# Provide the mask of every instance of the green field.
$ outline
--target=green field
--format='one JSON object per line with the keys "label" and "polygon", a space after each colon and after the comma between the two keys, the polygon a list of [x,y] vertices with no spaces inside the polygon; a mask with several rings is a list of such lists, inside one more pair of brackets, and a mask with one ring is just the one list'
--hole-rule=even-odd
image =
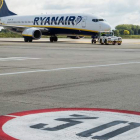
{"label": "green field", "polygon": [[0,38],[20,38],[23,37],[19,34],[8,32],[0,32]]}
{"label": "green field", "polygon": [[120,36],[124,39],[140,39],[140,35],[122,35]]}

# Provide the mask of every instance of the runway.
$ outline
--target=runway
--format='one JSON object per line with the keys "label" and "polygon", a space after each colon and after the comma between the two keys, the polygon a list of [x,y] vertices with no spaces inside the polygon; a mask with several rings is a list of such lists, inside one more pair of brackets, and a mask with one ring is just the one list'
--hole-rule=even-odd
{"label": "runway", "polygon": [[59,39],[59,42],[55,43],[50,43],[48,39],[42,39],[38,41],[34,41],[33,43],[24,43],[22,39],[11,39],[1,38],[0,41],[0,115],[4,115],[16,112],[31,110],[51,108],[101,108],[125,110],[136,111],[140,111],[140,40],[123,40],[123,44],[121,46],[115,45],[94,45],[90,43],[91,39],[72,40],[68,39]]}

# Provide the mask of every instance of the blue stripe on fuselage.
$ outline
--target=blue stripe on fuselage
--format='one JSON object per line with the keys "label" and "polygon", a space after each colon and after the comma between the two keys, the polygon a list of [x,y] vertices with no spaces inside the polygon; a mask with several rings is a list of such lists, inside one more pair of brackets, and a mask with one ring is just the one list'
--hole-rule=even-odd
{"label": "blue stripe on fuselage", "polygon": [[96,35],[99,33],[92,31],[91,32],[89,31],[78,30],[72,29],[64,29],[60,27],[61,28],[54,28],[48,27],[50,28],[46,28],[50,31],[48,32],[43,33],[43,35],[53,35],[62,34],[62,35],[64,34],[69,35],[73,35],[71,34],[76,35],[86,35],[91,36]]}

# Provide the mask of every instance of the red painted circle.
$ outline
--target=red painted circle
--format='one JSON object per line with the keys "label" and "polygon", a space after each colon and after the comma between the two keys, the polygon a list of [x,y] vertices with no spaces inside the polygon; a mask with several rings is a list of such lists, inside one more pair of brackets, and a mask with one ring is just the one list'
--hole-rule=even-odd
{"label": "red painted circle", "polygon": [[48,109],[38,110],[28,111],[16,113],[14,113],[4,116],[0,116],[0,140],[18,140],[16,139],[12,137],[11,137],[5,133],[4,133],[2,128],[4,124],[13,119],[14,119],[14,116],[24,116],[32,114],[36,114],[49,112],[53,112],[66,111],[95,111],[108,112],[121,113],[125,114],[123,113],[127,114],[138,115],[140,116],[140,112],[129,111],[121,110],[105,109],[89,108],[67,108],[69,109],[65,108],[65,109],[63,108],[61,109]]}

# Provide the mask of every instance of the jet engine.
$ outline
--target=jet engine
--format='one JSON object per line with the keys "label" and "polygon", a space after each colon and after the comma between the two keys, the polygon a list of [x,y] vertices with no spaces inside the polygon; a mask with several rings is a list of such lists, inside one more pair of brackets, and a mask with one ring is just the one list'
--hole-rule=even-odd
{"label": "jet engine", "polygon": [[27,28],[29,29],[25,29],[22,33],[22,36],[25,38],[31,38],[37,40],[41,38],[42,34],[42,33],[39,29],[35,28]]}

